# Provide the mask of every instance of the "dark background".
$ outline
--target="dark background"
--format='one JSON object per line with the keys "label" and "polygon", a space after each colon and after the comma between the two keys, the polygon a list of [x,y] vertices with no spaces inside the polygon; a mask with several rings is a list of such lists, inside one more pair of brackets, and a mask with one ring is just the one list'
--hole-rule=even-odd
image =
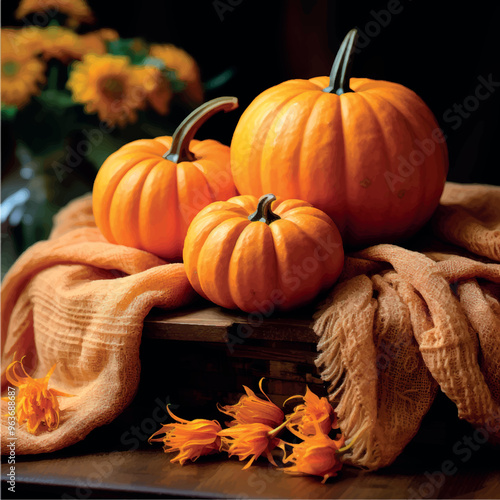
{"label": "dark background", "polygon": [[[239,97],[240,108],[234,112],[216,115],[201,128],[197,138],[214,138],[228,144],[241,113],[260,92],[287,79],[328,75],[336,52],[345,34],[355,26],[366,36],[370,34],[369,42],[356,56],[352,75],[398,82],[414,90],[430,107],[447,136],[450,156],[449,181],[500,184],[499,148],[500,136],[500,86],[454,129],[457,122],[449,119],[455,108],[474,95],[480,77],[500,82],[500,6],[492,2],[457,2],[434,0],[399,0],[397,11],[383,27],[377,19],[385,16],[391,0],[364,2],[328,0],[206,0],[200,1],[184,0],[168,1],[142,0],[134,2],[103,0],[88,0],[98,20],[96,27],[114,27],[124,38],[140,36],[151,42],[172,43],[187,50],[199,64],[203,81],[207,82],[230,68],[235,75],[215,93],[207,91],[207,100],[221,94]],[[435,424],[422,426],[424,448],[415,439],[392,470],[395,474],[436,469],[449,454],[458,436],[468,433],[462,421],[437,429],[431,440],[428,431]],[[2,0],[2,26],[20,25],[12,16],[19,1]],[[109,426],[96,430],[77,450],[85,452],[109,436]],[[444,421],[447,413],[456,415],[456,408],[434,405],[432,417]],[[2,127],[2,160],[10,150],[13,137]],[[475,454],[473,466],[482,469],[484,463]],[[125,412],[121,418],[135,422],[141,420]],[[411,461],[423,457],[417,466]],[[429,454],[429,447],[437,451]]]}
{"label": "dark background", "polygon": [[[389,0],[367,3],[330,0],[247,0],[165,1],[143,0],[134,3],[90,0],[90,4],[98,21],[97,27],[115,28],[123,38],[140,36],[152,42],[174,44],[187,50],[198,62],[204,82],[231,68],[235,75],[214,93],[207,92],[207,99],[223,94],[238,96],[240,109],[228,114],[217,115],[199,130],[199,138],[212,137],[228,144],[239,116],[252,99],[268,87],[290,78],[306,78],[328,74],[336,51],[348,29],[357,27],[369,38],[357,55],[353,66],[353,75],[395,81],[411,88],[429,105],[447,136],[450,155],[449,181],[500,184],[498,145],[500,129],[500,87],[458,123],[452,116],[457,116],[453,108],[473,95],[481,77],[500,82],[500,50],[499,35],[500,7],[493,2],[459,2],[416,0]],[[11,17],[18,1],[2,1],[3,26],[21,25]],[[388,20],[387,11],[389,6],[398,11]]]}

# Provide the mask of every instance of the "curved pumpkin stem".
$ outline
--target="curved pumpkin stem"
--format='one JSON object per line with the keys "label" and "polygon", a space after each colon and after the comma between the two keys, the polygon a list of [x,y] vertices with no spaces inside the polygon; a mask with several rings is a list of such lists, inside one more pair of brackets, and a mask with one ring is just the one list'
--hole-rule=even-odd
{"label": "curved pumpkin stem", "polygon": [[162,157],[175,163],[195,160],[195,156],[189,149],[190,143],[200,126],[213,115],[221,110],[228,111],[238,108],[238,98],[225,96],[216,98],[201,105],[188,115],[177,128],[172,137],[172,143],[170,148]]}
{"label": "curved pumpkin stem", "polygon": [[325,92],[332,93],[339,95],[353,91],[349,86],[349,82],[352,65],[352,61],[355,47],[358,36],[358,32],[357,29],[351,29],[344,39],[338,51],[331,70],[329,86],[322,90]]}
{"label": "curved pumpkin stem", "polygon": [[272,211],[271,206],[272,202],[276,200],[275,194],[268,194],[261,197],[258,202],[257,210],[247,218],[251,221],[255,222],[259,221],[264,222],[268,225],[277,220],[282,219]]}

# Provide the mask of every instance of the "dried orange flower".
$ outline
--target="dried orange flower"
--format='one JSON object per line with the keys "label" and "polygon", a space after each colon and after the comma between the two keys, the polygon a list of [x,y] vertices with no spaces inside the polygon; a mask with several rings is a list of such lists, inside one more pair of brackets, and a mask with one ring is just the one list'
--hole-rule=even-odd
{"label": "dried orange flower", "polygon": [[[301,475],[304,474],[314,475],[323,477],[322,484],[330,477],[336,476],[338,472],[342,467],[339,454],[346,450],[342,448],[344,442],[343,438],[336,441],[331,439],[326,435],[320,432],[310,436],[301,435],[303,440],[301,443],[289,445],[293,447],[291,454],[283,457],[283,463],[293,462],[293,466],[281,470],[289,474]],[[285,452],[284,442],[281,446]]]}
{"label": "dried orange flower", "polygon": [[275,436],[284,428],[285,423],[274,429],[266,424],[260,423],[249,423],[247,424],[239,424],[219,432],[219,434],[222,438],[222,449],[228,452],[230,457],[234,455],[238,456],[240,461],[244,460],[251,456],[249,462],[241,469],[244,470],[251,466],[254,460],[264,454],[272,464],[277,466],[270,452],[279,445],[281,440]]}
{"label": "dried orange flower", "polygon": [[266,425],[272,428],[278,426],[283,422],[284,416],[284,412],[272,402],[262,389],[262,383],[264,379],[262,378],[259,383],[259,388],[263,395],[268,399],[266,401],[256,396],[252,390],[243,385],[246,395],[242,396],[237,404],[233,405],[223,406],[217,404],[218,410],[234,418],[233,422],[228,423],[228,426],[233,426],[237,424],[247,424],[258,423]]}
{"label": "dried orange flower", "polygon": [[[312,418],[312,424],[315,428],[315,434],[307,436],[289,427],[290,431],[303,441],[297,444],[281,442],[279,446],[284,452],[283,463],[294,463],[291,467],[279,469],[289,474],[300,475],[309,474],[323,477],[322,483],[325,483],[328,478],[336,476],[338,472],[342,467],[340,456],[352,446],[361,434],[366,430],[364,426],[350,441],[346,446],[344,435],[335,441],[322,432],[317,421]],[[292,451],[287,457],[285,447],[287,445],[292,447]]]}
{"label": "dried orange flower", "polygon": [[307,387],[305,396],[293,396],[286,401],[295,398],[302,398],[305,403],[295,407],[293,413],[289,416],[289,422],[288,427],[293,428],[306,436],[312,435],[316,433],[316,427],[314,422],[317,422],[321,432],[327,435],[330,431],[338,426],[336,414],[333,408],[325,397],[320,398]]}
{"label": "dried orange flower", "polygon": [[[167,410],[169,414],[177,423],[166,424],[149,438],[149,442],[164,442],[164,452],[180,452],[170,462],[179,462],[182,466],[187,460],[196,461],[199,457],[220,451],[221,445],[221,438],[217,435],[221,429],[220,424],[216,421],[201,419],[197,419],[190,421],[182,419],[174,415],[167,406]],[[165,436],[156,439],[152,439],[161,434]]]}
{"label": "dried orange flower", "polygon": [[[27,374],[23,365],[23,360],[19,361],[14,361],[6,368],[6,378],[10,383],[19,388],[17,396],[16,413],[18,424],[20,425],[26,422],[26,428],[29,433],[35,434],[41,424],[45,424],[50,432],[59,426],[60,418],[60,411],[57,397],[72,397],[73,395],[67,394],[54,389],[48,389],[49,380],[57,366],[55,365],[51,368],[45,377],[34,379]],[[22,370],[22,376],[15,372],[18,367]]]}

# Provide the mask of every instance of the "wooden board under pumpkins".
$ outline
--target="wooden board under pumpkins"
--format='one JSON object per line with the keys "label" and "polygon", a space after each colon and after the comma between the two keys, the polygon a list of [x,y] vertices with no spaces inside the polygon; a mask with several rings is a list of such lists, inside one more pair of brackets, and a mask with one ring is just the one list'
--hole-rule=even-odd
{"label": "wooden board under pumpkins", "polygon": [[224,309],[204,301],[201,306],[173,312],[154,310],[146,319],[143,332],[143,360],[148,359],[141,378],[175,380],[170,395],[172,402],[189,407],[197,412],[214,410],[216,401],[223,404],[236,402],[242,392],[242,385],[246,385],[256,390],[260,378],[265,377],[264,385],[266,392],[276,404],[280,405],[290,396],[304,393],[306,384],[318,394],[325,392],[314,363],[317,337],[312,329],[312,318],[314,310],[302,309],[297,313],[263,316]]}

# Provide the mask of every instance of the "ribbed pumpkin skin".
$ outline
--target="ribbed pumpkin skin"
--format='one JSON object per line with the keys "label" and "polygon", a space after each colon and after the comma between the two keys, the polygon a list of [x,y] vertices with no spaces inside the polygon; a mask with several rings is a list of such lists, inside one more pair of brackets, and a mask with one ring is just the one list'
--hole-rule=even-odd
{"label": "ribbed pumpkin skin", "polygon": [[[306,80],[291,80],[268,89],[258,96],[243,113],[236,127],[231,144],[231,163],[234,180],[239,193],[259,196],[270,191],[279,197],[304,199],[334,219],[347,245],[358,245],[399,240],[415,233],[430,217],[437,206],[443,189],[448,169],[447,148],[432,112],[414,92],[401,85],[384,81],[350,78],[350,86],[353,91],[338,95],[321,91],[329,85],[328,76]],[[423,143],[427,146],[427,153],[416,153]]]}
{"label": "ribbed pumpkin skin", "polygon": [[153,139],[137,140],[124,146],[108,157],[99,170],[93,186],[93,210],[97,226],[110,242],[146,250],[167,260],[179,260],[182,255],[184,239],[191,221],[202,208],[216,200],[225,200],[236,194],[230,171],[230,148],[214,140],[191,141],[188,146],[197,159],[193,162],[184,161],[177,164],[161,157],[170,148],[172,137],[166,136]]}
{"label": "ribbed pumpkin skin", "polygon": [[186,237],[183,256],[186,273],[191,284],[200,295],[225,308],[264,313],[270,310],[287,310],[308,303],[322,291],[332,286],[339,276],[343,266],[344,256],[341,237],[335,225],[327,215],[305,202],[297,200],[274,201],[271,209],[282,218],[268,225],[264,222],[252,222],[247,217],[256,210],[258,199],[251,196],[237,196],[225,202],[216,202],[203,209],[193,220]]}

